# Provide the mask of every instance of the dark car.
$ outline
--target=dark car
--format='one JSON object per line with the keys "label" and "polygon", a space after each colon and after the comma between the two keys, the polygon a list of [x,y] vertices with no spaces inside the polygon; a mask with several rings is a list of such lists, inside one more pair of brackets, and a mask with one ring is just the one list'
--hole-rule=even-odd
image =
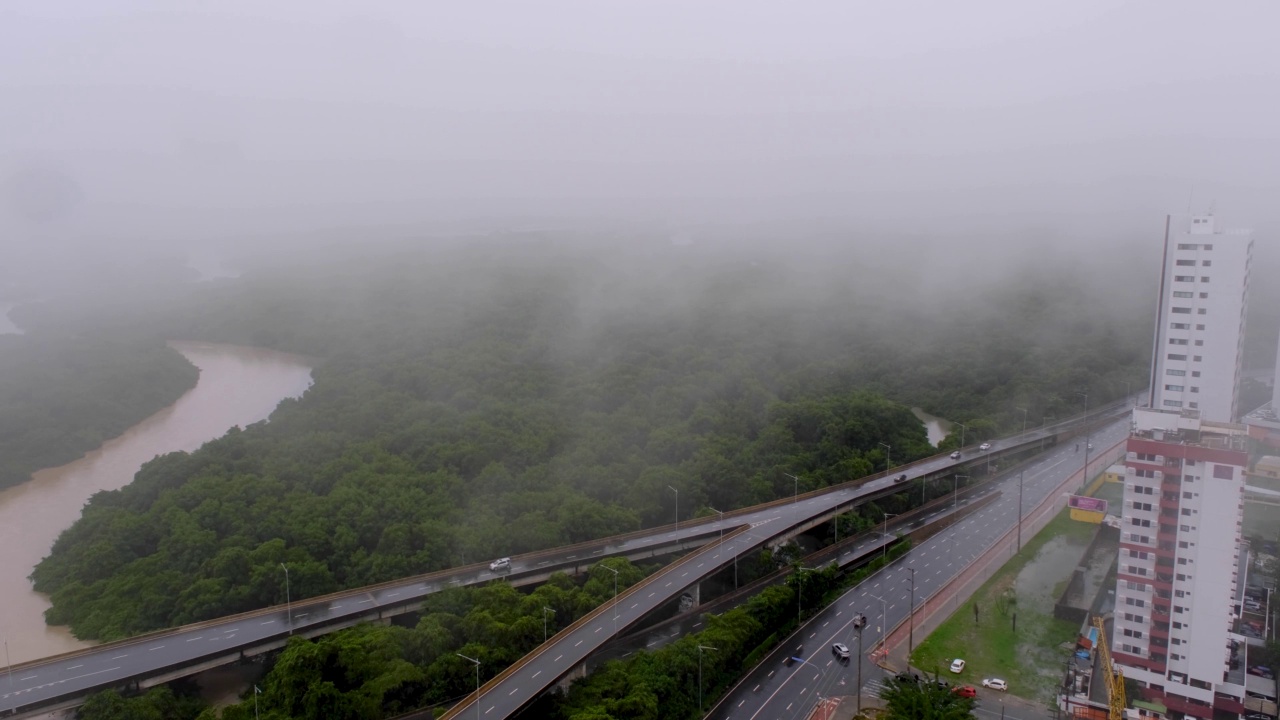
{"label": "dark car", "polygon": [[906,482],[908,478],[906,474],[903,474],[896,478],[894,482],[899,483]]}

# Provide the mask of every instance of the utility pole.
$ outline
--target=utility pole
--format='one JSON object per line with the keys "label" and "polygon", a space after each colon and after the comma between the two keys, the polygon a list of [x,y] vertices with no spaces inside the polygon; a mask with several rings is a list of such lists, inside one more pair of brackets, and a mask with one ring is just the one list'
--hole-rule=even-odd
{"label": "utility pole", "polygon": [[877,443],[886,448],[886,474],[888,474],[891,468],[891,451],[892,449],[890,445],[882,442]]}
{"label": "utility pole", "polygon": [[1015,410],[1020,410],[1023,414],[1022,433],[1024,436],[1026,431],[1027,417],[1028,409],[1019,407]]}
{"label": "utility pole", "polygon": [[794,475],[787,473],[782,473],[787,477],[793,479],[793,505],[798,502],[798,477]]}
{"label": "utility pole", "polygon": [[544,634],[544,645],[547,640],[548,635],[547,626],[547,612],[549,612],[553,615],[555,614],[554,610],[548,607],[543,606]]}

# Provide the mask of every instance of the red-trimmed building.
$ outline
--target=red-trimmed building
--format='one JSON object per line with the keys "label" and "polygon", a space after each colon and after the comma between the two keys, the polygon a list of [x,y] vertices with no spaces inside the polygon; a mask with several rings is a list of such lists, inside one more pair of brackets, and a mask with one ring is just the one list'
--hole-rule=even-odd
{"label": "red-trimmed building", "polygon": [[1125,485],[1118,567],[1114,632],[1111,636],[1113,661],[1143,686],[1143,699],[1157,701],[1177,713],[1210,720],[1215,710],[1240,713],[1245,692],[1242,667],[1232,667],[1232,645],[1244,639],[1231,632],[1237,609],[1243,494],[1248,457],[1245,426],[1202,421],[1196,411],[1168,411],[1139,408],[1134,410],[1132,432],[1127,444]]}

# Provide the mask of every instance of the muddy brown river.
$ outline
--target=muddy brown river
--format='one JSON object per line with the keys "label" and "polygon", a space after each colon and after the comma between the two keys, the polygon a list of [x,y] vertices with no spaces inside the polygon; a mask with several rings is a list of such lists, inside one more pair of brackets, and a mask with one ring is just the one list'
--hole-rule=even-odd
{"label": "muddy brown river", "polygon": [[311,367],[302,358],[260,349],[192,342],[176,342],[170,344],[201,370],[198,385],[172,404],[77,461],[36,473],[28,483],[0,491],[0,635],[7,641],[8,661],[17,663],[89,646],[73,637],[66,628],[45,626],[42,613],[50,606],[46,597],[33,591],[27,575],[48,552],[59,533],[75,521],[88,498],[97,491],[117,489],[129,483],[143,463],[160,454],[181,450],[191,451],[235,426],[244,426],[265,419],[282,399],[299,396],[311,385]]}

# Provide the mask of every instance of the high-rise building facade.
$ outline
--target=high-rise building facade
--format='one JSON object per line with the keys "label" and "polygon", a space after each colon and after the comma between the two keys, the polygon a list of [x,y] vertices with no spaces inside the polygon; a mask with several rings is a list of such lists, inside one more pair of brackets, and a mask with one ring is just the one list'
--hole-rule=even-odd
{"label": "high-rise building facade", "polygon": [[1236,392],[1242,359],[1243,335],[1253,243],[1251,230],[1217,230],[1214,215],[1196,215],[1183,220],[1167,220],[1153,352],[1150,408],[1164,410],[1193,410],[1201,419],[1218,422],[1233,422],[1237,417]]}
{"label": "high-rise building facade", "polygon": [[1247,431],[1243,426],[1199,420],[1192,412],[1137,408],[1133,415],[1133,431],[1126,445],[1126,469],[1112,645],[1113,657],[1126,676],[1142,683],[1144,697],[1195,718],[1212,719],[1214,711],[1243,712],[1245,670],[1232,660],[1233,644],[1244,639],[1232,633],[1240,587],[1240,543],[1247,450]]}

